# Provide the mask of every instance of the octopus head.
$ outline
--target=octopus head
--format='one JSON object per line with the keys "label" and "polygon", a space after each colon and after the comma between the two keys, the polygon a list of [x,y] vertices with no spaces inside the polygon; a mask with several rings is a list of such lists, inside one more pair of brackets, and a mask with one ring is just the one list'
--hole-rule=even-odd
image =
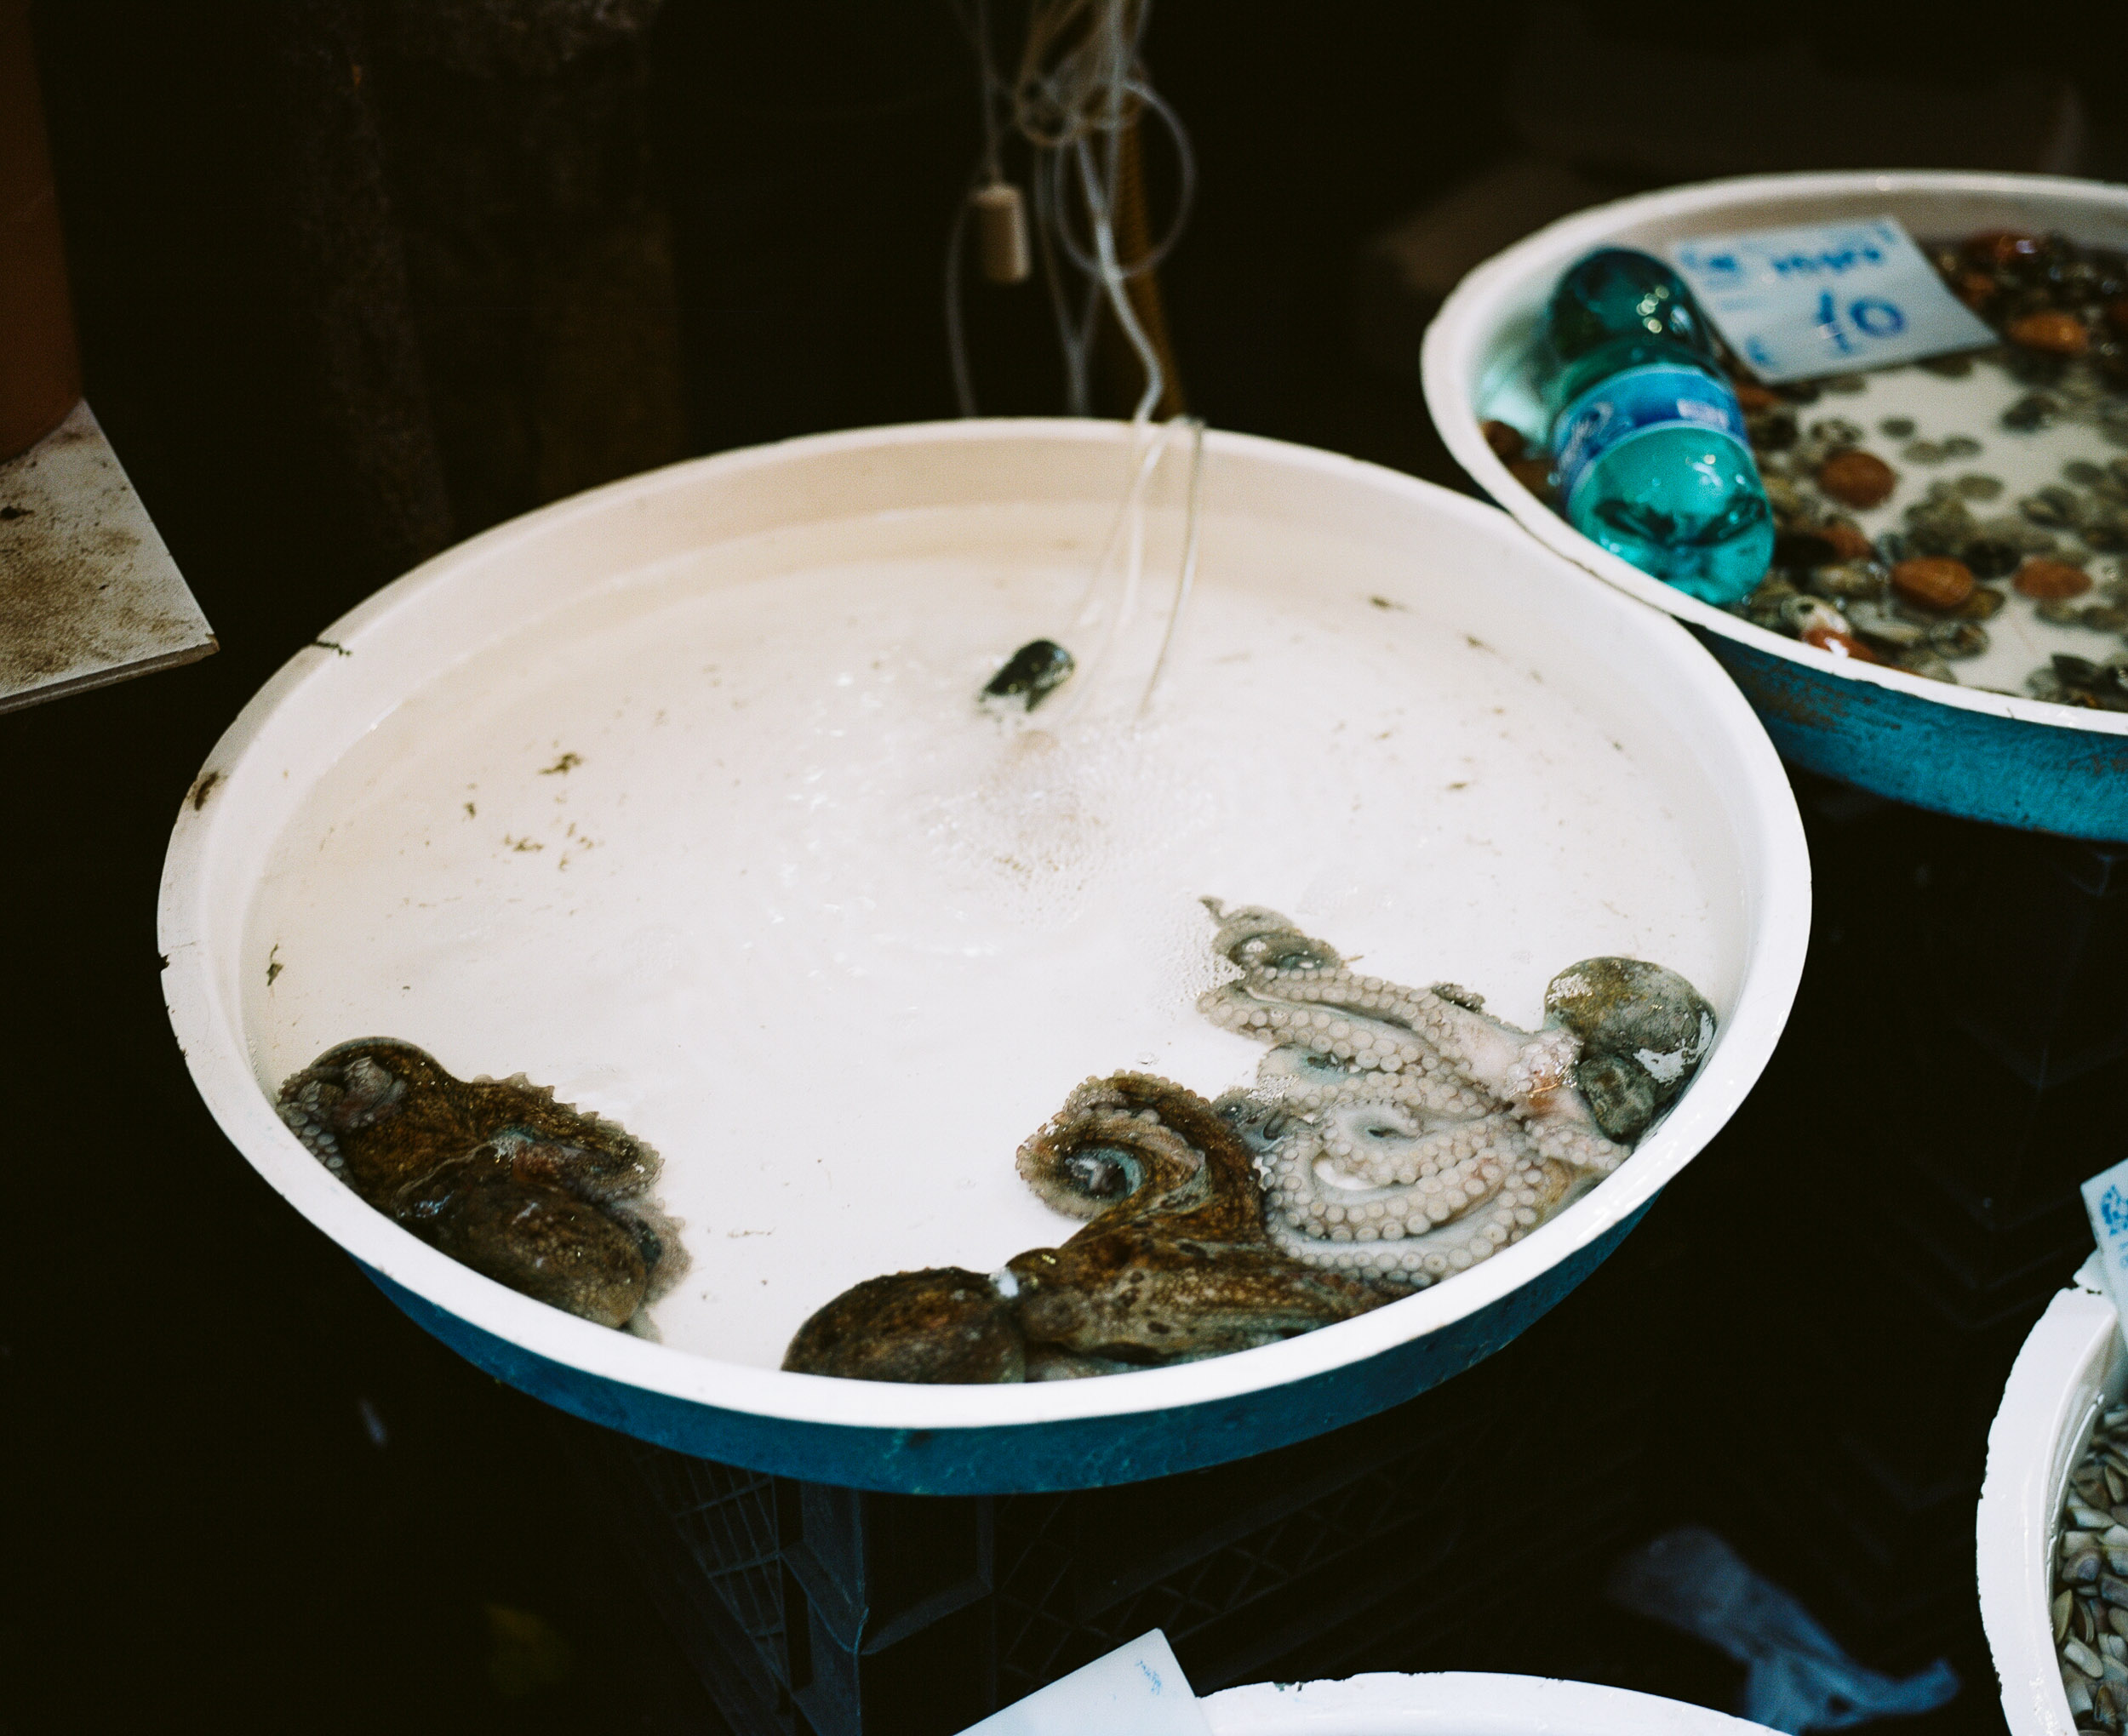
{"label": "octopus head", "polygon": [[1548,1020],[1579,1037],[1582,1051],[1572,1075],[1599,1128],[1611,1139],[1628,1143],[1638,1139],[1665,1106],[1681,1092],[1712,1045],[1717,1022],[1712,1008],[1682,976],[1659,965],[1623,957],[1595,957],[1573,964],[1553,979],[1545,994]]}
{"label": "octopus head", "polygon": [[923,1384],[1010,1384],[1027,1378],[1027,1344],[1006,1296],[992,1278],[961,1269],[946,1268],[901,1273],[865,1281],[844,1292],[809,1317],[792,1338],[781,1366],[787,1371],[857,1379]]}

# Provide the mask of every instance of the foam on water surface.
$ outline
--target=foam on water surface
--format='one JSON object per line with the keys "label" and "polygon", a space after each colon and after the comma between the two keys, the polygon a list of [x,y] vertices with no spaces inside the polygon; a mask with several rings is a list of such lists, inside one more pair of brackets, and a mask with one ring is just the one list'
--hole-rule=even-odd
{"label": "foam on water surface", "polygon": [[322,778],[279,841],[250,909],[246,1020],[264,1089],[346,1038],[387,1034],[420,1043],[459,1075],[525,1073],[659,1148],[665,1206],[685,1220],[693,1271],[655,1311],[668,1345],[769,1367],[805,1316],[857,1279],[936,1264],[984,1269],[1073,1232],[1017,1179],[1013,1151],[1086,1075],[1142,1068],[1211,1094],[1251,1076],[1258,1049],[1199,1018],[1193,1000],[1216,977],[1202,895],[1275,905],[1387,978],[1465,982],[1507,1018],[1534,1025],[1549,976],[1592,953],[1645,956],[1684,972],[1726,1013],[1741,952],[1735,865],[1652,710],[1538,619],[1506,618],[1474,576],[1435,574],[1425,560],[1230,515],[1208,526],[1198,595],[1150,717],[1133,727],[1130,644],[1077,715],[984,711],[974,695],[1014,648],[1071,620],[1106,522],[1090,505],[898,514],[852,554],[846,530],[821,526],[725,544],[620,580],[481,649],[400,704]]}

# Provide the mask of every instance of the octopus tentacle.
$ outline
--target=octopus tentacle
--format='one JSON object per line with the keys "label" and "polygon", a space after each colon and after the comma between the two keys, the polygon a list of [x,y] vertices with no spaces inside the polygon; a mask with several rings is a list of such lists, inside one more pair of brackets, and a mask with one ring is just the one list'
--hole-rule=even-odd
{"label": "octopus tentacle", "polygon": [[1631,1154],[1631,1147],[1611,1141],[1596,1131],[1557,1121],[1524,1121],[1524,1131],[1532,1147],[1542,1156],[1576,1168],[1587,1170],[1598,1178],[1609,1175]]}
{"label": "octopus tentacle", "polygon": [[1491,1156],[1508,1154],[1518,1142],[1519,1128],[1512,1116],[1503,1112],[1426,1128],[1393,1104],[1371,1103],[1362,1099],[1339,1104],[1320,1117],[1324,1158],[1357,1181],[1379,1187],[1414,1185],[1422,1178],[1469,1174]]}
{"label": "octopus tentacle", "polygon": [[1322,991],[1336,985],[1306,974],[1288,979],[1256,970],[1238,980],[1217,986],[1199,997],[1198,1008],[1216,1025],[1273,1044],[1298,1044],[1358,1068],[1393,1072],[1420,1065],[1439,1053],[1422,1031],[1404,1019],[1404,1006],[1369,1005],[1359,992],[1347,1001],[1332,998]]}
{"label": "octopus tentacle", "polygon": [[1324,1237],[1273,1213],[1269,1229],[1274,1244],[1289,1256],[1422,1288],[1481,1261],[1519,1240],[1590,1184],[1554,1162],[1524,1160],[1484,1202],[1441,1224],[1350,1224]]}

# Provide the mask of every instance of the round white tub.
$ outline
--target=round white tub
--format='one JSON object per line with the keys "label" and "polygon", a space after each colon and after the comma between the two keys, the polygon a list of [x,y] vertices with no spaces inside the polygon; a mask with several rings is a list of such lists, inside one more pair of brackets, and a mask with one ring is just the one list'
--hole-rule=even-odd
{"label": "round white tub", "polygon": [[[276,675],[217,745],[176,819],[159,926],[172,1022],[203,1095],[244,1157],[416,1318],[491,1373],[583,1416],[701,1455],[824,1481],[924,1493],[1099,1486],[1225,1460],[1317,1433],[1405,1398],[1498,1348],[1584,1276],[1735,1110],[1759,1074],[1786,1019],[1808,939],[1809,865],[1788,786],[1767,739],[1719,667],[1673,620],[1579,574],[1491,509],[1400,475],[1318,452],[1232,435],[1208,437],[1200,580],[1164,705],[1230,665],[1273,720],[1338,703],[1337,694],[1291,694],[1246,624],[1267,608],[1374,670],[1411,668],[1408,739],[1248,749],[1264,810],[1204,822],[1239,864],[1341,777],[1369,803],[1313,881],[1176,888],[1351,914],[1333,939],[1418,975],[1467,981],[1529,1023],[1550,973],[1595,951],[1643,952],[1701,976],[1723,1025],[1696,1082],[1616,1174],[1540,1231],[1468,1272],[1366,1316],[1247,1354],[1106,1379],[1001,1387],[884,1385],[781,1373],[779,1347],[803,1316],[856,1278],[929,1264],[993,1266],[1070,1232],[1017,1182],[1011,1151],[1088,1071],[1153,1065],[1207,1092],[1248,1077],[1255,1047],[1193,1019],[1155,1030],[1138,997],[1115,996],[1113,1044],[1010,996],[947,1059],[854,977],[846,1003],[781,1019],[706,921],[739,897],[746,836],[791,809],[743,791],[719,730],[750,698],[750,646],[819,631],[821,741],[865,683],[866,644],[944,645],[975,671],[1073,597],[1113,518],[1129,435],[1113,424],[1031,420],[863,430],[686,463],[560,503],[446,552],[367,601]],[[518,1072],[621,1122],[665,1154],[664,1199],[686,1221],[695,1280],[658,1307],[661,1343],[591,1325],[488,1281],[400,1230],[310,1157],[273,1111],[277,1082],[330,1042],[369,1034],[416,1041],[459,1074]],[[749,1077],[794,1042],[821,1068],[895,1058],[875,1128],[810,1124],[802,1088],[745,1141],[729,1133]],[[899,818],[808,866],[832,875],[895,856]],[[964,1135],[912,1148],[901,1101],[951,1102]],[[859,623],[866,586],[925,586],[945,601]],[[1090,993],[1068,924],[1053,952],[1058,1007],[1083,1006]],[[787,765],[791,801],[841,772],[827,748]],[[1129,880],[1137,865],[1129,831],[1098,872]],[[867,776],[900,775],[895,753],[866,742]],[[1175,932],[1201,949],[1202,914],[1185,898]]]}
{"label": "round white tub", "polygon": [[1593,208],[1549,225],[1476,268],[1453,292],[1426,334],[1422,364],[1427,405],[1448,448],[1468,474],[1541,543],[1625,592],[1673,614],[1700,634],[1748,696],[1786,758],[1913,805],[2012,826],[2102,840],[2128,839],[2128,713],[2106,713],[1929,680],[1902,671],[1845,660],[1758,626],[1650,577],[1587,538],[1519,483],[1483,439],[1478,408],[1499,372],[1517,365],[1536,335],[1551,290],[1568,265],[1602,245],[1623,245],[1657,252],[1691,237],[1891,214],[1924,242],[1994,228],[2058,230],[2086,244],[2128,245],[2128,187],[2045,177],[1904,170],[1759,176],[1674,187]]}
{"label": "round white tub", "polygon": [[2000,1685],[2004,1713],[2014,1736],[2073,1736],[2076,1727],[2062,1682],[2051,1625],[2052,1568],[2067,1480],[2089,1443],[2098,1415],[2128,1392],[2128,1356],[2112,1303],[2102,1291],[2096,1254],[2050,1305],[2020,1351],[1989,1434],[1986,1475],[1976,1522],[1977,1573],[1982,1619]]}

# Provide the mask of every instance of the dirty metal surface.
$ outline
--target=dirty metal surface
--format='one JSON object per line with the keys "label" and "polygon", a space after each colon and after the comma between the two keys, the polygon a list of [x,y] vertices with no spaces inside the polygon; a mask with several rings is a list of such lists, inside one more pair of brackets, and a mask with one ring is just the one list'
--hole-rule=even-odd
{"label": "dirty metal surface", "polygon": [[55,430],[27,452],[0,465],[0,711],[197,660],[217,649],[216,639],[85,400]]}

